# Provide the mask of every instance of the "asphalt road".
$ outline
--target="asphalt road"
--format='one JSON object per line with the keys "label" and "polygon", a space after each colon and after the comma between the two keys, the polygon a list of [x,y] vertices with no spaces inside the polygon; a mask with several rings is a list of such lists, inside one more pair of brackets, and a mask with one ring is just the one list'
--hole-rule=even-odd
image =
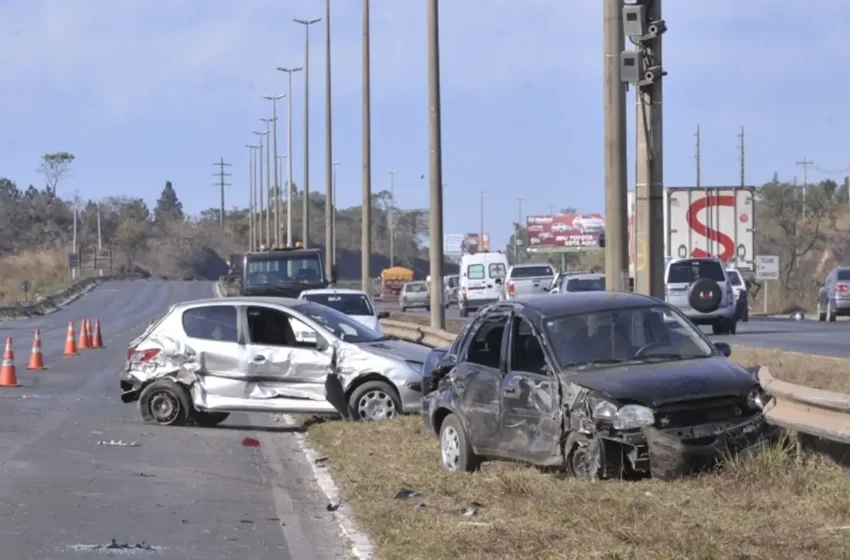
{"label": "asphalt road", "polygon": [[[737,334],[733,336],[716,336],[712,334],[710,326],[701,328],[712,340],[724,341],[736,345],[792,351],[837,357],[850,358],[850,321],[820,322],[809,320],[796,321],[789,318],[759,318],[753,317],[747,323],[739,322]],[[377,309],[399,312],[398,305],[393,303],[376,302]],[[447,318],[459,318],[457,307],[451,306],[446,313]],[[424,309],[414,309],[407,312],[424,315],[427,313]]]}
{"label": "asphalt road", "polygon": [[[136,404],[121,404],[118,377],[130,341],[142,331],[149,319],[163,314],[171,303],[211,296],[211,282],[172,282],[151,280],[104,284],[63,309],[45,317],[0,322],[0,336],[13,336],[19,388],[0,388],[0,558],[58,560],[124,556],[164,559],[265,560],[351,558],[325,498],[313,481],[312,472],[298,446],[294,435],[269,415],[234,414],[219,428],[168,428],[142,424]],[[87,317],[101,319],[105,350],[85,350],[77,357],[61,357],[68,323]],[[26,368],[34,328],[40,328],[47,371],[30,372]],[[111,550],[103,548],[113,540],[133,546],[143,543],[153,549]],[[98,441],[137,442],[137,447],[104,445]],[[246,435],[260,440],[260,447],[242,447]]]}

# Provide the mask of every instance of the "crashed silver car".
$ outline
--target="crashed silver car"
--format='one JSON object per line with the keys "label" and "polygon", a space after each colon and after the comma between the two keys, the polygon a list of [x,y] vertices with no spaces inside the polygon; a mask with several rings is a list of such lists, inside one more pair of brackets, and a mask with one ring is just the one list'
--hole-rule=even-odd
{"label": "crashed silver car", "polygon": [[481,310],[449,348],[435,349],[426,357],[422,417],[427,428],[440,438],[442,462],[448,471],[473,471],[486,459],[503,459],[562,469],[579,478],[649,476],[668,479],[712,467],[730,454],[748,451],[781,435],[779,429],[766,423],[763,410],[771,398],[760,386],[754,374],[727,360],[732,348],[724,343],[713,344],[680,311],[659,300],[636,294],[609,292],[586,292],[547,296],[536,296],[494,304]]}
{"label": "crashed silver car", "polygon": [[192,422],[202,425],[215,425],[225,420],[231,412],[262,412],[308,414],[341,414],[344,418],[378,420],[420,410],[421,368],[429,348],[384,336],[333,309],[310,301],[267,297],[241,297],[196,301],[173,305],[165,315],[131,343],[121,381],[123,402],[139,402],[143,419],[157,424],[176,425]]}

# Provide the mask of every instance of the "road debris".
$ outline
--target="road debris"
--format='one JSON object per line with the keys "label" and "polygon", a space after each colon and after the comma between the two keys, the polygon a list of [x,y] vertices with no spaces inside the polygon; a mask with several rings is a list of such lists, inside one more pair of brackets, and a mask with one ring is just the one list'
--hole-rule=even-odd
{"label": "road debris", "polygon": [[141,445],[135,441],[111,440],[101,440],[96,443],[99,445],[109,446],[124,447],[138,447]]}
{"label": "road debris", "polygon": [[405,488],[400,488],[394,496],[394,499],[399,500],[403,500],[411,498],[421,497],[423,493]]}
{"label": "road debris", "polygon": [[247,447],[258,447],[260,446],[260,442],[256,439],[251,437],[245,437],[242,441],[242,446]]}
{"label": "road debris", "polygon": [[162,550],[162,547],[157,547],[150,545],[143,541],[135,544],[131,544],[126,542],[120,544],[114,537],[109,544],[80,544],[68,546],[68,549],[75,551],[103,552],[109,555],[118,554],[132,554],[140,552],[157,552]]}

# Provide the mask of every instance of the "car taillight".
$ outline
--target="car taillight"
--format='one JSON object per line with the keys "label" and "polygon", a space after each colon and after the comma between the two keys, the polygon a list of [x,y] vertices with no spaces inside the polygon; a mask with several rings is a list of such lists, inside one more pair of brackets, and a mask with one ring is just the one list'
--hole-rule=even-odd
{"label": "car taillight", "polygon": [[839,293],[844,294],[850,293],[850,287],[848,287],[848,285],[841,283],[842,284],[837,284],[835,288],[835,293]]}
{"label": "car taillight", "polygon": [[510,282],[508,285],[508,291],[510,295],[514,295],[515,291],[515,286],[513,282]]}
{"label": "car taillight", "polygon": [[404,295],[402,298],[403,301],[407,301],[408,299],[407,295]]}
{"label": "car taillight", "polygon": [[430,300],[431,298],[430,294],[426,294],[426,300]]}
{"label": "car taillight", "polygon": [[136,351],[135,348],[130,348],[128,351],[128,361],[145,363],[150,361],[157,357],[160,352],[160,349],[148,349],[140,351]]}

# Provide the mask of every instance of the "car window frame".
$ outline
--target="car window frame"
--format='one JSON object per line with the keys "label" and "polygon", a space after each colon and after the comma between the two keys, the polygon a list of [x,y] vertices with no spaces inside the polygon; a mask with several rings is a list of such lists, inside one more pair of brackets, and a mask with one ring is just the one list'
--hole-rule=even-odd
{"label": "car window frame", "polygon": [[[548,378],[554,377],[554,369],[550,361],[547,350],[547,343],[532,321],[528,318],[516,313],[512,313],[509,322],[509,337],[506,344],[502,344],[505,351],[505,375],[516,372],[533,375],[539,375]],[[535,372],[517,369],[513,369],[513,361],[514,323],[518,321],[523,321],[528,324],[531,329],[533,335],[537,340],[543,354],[545,367],[544,373]]]}
{"label": "car window frame", "polygon": [[[486,278],[487,270],[484,265],[485,264],[479,263],[475,263],[467,265],[467,269],[465,272],[465,276],[470,280],[485,280]],[[474,277],[469,273],[474,267],[479,267],[481,271],[481,277]]]}
{"label": "car window frame", "polygon": [[[232,344],[240,344],[242,338],[240,335],[240,314],[238,306],[230,303],[215,303],[211,304],[197,305],[182,310],[180,319],[182,332],[187,338],[210,342]],[[220,340],[213,338],[194,336],[187,331],[186,324],[186,317],[189,313],[201,310],[217,309],[215,308],[228,309],[232,309],[234,314],[235,324],[235,340]]]}
{"label": "car window frame", "polygon": [[[506,328],[510,323],[510,319],[513,311],[500,308],[495,308],[484,314],[479,313],[469,332],[466,337],[461,352],[458,356],[457,363],[467,363],[472,364],[478,367],[492,367],[473,362],[468,361],[468,354],[471,342],[475,337],[485,323],[504,318],[506,322]],[[502,338],[502,342],[499,359],[499,365],[497,369],[504,373],[506,360],[505,339],[507,329],[503,329]]]}
{"label": "car window frame", "polygon": [[[301,317],[294,314],[289,310],[275,306],[258,303],[251,303],[242,306],[242,311],[244,318],[244,334],[243,339],[245,344],[249,346],[264,346],[272,348],[279,348],[303,350],[317,350],[320,338],[329,343],[327,335],[310,322]],[[298,321],[316,333],[316,343],[304,343],[304,345],[287,346],[256,342],[251,338],[249,309],[258,308],[283,314],[287,319],[294,333],[295,329],[292,324],[292,320]]]}

